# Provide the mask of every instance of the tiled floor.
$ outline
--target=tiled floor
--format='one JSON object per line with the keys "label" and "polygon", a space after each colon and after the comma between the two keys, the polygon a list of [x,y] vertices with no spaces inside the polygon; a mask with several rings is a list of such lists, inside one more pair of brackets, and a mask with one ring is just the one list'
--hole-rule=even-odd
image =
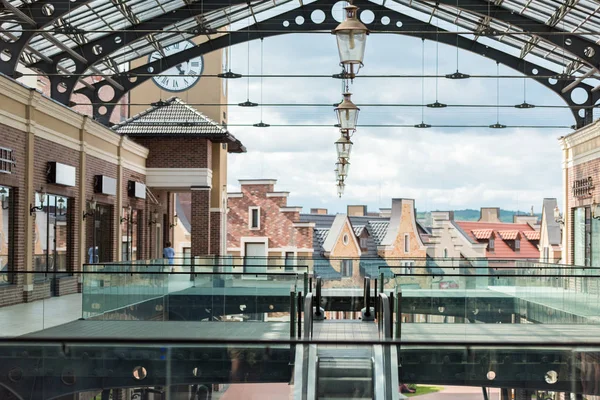
{"label": "tiled floor", "polygon": [[0,308],[0,337],[10,337],[19,336],[76,320],[82,317],[82,294],[73,294],[65,296],[51,298],[34,302],[14,305]]}

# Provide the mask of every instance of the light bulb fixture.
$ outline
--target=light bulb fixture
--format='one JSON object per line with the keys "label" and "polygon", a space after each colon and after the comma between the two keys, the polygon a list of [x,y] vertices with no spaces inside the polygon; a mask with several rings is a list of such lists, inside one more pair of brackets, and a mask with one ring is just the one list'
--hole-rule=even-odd
{"label": "light bulb fixture", "polygon": [[[563,216],[560,212],[560,210],[557,205],[554,209],[554,220],[562,226],[563,226],[565,221]],[[593,210],[595,208],[594,206]]]}
{"label": "light bulb fixture", "polygon": [[158,223],[159,213],[157,211],[153,211],[155,212],[152,212],[151,217],[149,221],[149,225],[157,224]]}
{"label": "light bulb fixture", "polygon": [[97,203],[95,199],[93,198],[88,201],[88,211],[84,211],[83,216],[83,220],[84,220],[89,216],[93,216],[95,213],[97,207]]}
{"label": "light bulb fixture", "polygon": [[347,158],[340,158],[337,163],[336,166],[337,166],[338,176],[343,179],[344,179],[348,176],[349,168],[350,164]]}
{"label": "light bulb fixture", "polygon": [[335,142],[338,158],[349,158],[353,144],[353,143],[349,138],[347,134],[345,134],[342,130],[342,133],[339,139]]}
{"label": "light bulb fixture", "polygon": [[46,198],[47,194],[44,192],[40,192],[36,193],[37,200],[40,204],[40,206],[36,206],[32,204],[30,204],[30,215],[32,216],[34,215],[36,211],[43,211]]}
{"label": "light bulb fixture", "polygon": [[7,200],[8,190],[4,187],[0,187],[0,195],[1,207],[4,211],[5,210],[9,209],[10,205],[8,204],[6,200]]}
{"label": "light bulb fixture", "polygon": [[336,113],[338,120],[339,127],[343,130],[347,132],[351,130],[356,130],[356,125],[360,109],[351,101],[351,93],[347,92],[343,94],[344,100],[334,109]]}
{"label": "light bulb fixture", "polygon": [[337,193],[340,198],[344,193],[345,188],[345,184],[343,180],[339,182],[337,186]]}
{"label": "light bulb fixture", "polygon": [[66,202],[64,198],[62,197],[60,197],[57,201],[58,215],[60,215],[62,216],[64,211],[66,207],[65,202]]}
{"label": "light bulb fixture", "polygon": [[178,225],[178,219],[179,219],[177,215],[178,214],[174,214],[173,218],[173,222],[170,224],[170,228],[172,228]]}
{"label": "light bulb fixture", "polygon": [[134,222],[132,219],[132,212],[133,210],[131,205],[128,205],[126,209],[126,216],[120,218],[120,222],[123,223],[123,222],[134,223]]}
{"label": "light bulb fixture", "polygon": [[366,38],[369,33],[368,29],[363,23],[358,20],[357,15],[358,7],[351,4],[344,8],[346,12],[346,19],[331,31],[336,36],[339,55],[340,59],[340,63],[344,69],[347,76],[352,80],[363,65],[364,53],[365,52]]}

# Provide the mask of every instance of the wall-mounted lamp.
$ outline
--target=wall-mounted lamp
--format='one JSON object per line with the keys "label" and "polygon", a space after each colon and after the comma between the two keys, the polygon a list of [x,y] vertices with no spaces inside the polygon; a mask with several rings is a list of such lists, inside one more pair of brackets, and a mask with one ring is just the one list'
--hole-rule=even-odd
{"label": "wall-mounted lamp", "polygon": [[591,208],[592,218],[598,220],[600,220],[600,204],[596,203],[594,203]]}
{"label": "wall-mounted lamp", "polygon": [[37,200],[40,204],[40,206],[36,206],[32,204],[30,204],[30,215],[32,216],[34,215],[36,211],[43,211],[46,198],[47,195],[44,191],[43,193],[39,192],[37,193],[36,194]]}
{"label": "wall-mounted lamp", "polygon": [[126,217],[121,217],[120,220],[121,223],[126,222],[133,222],[132,219],[132,208],[130,204],[127,208]]}
{"label": "wall-mounted lamp", "polygon": [[4,187],[2,187],[1,186],[0,191],[1,208],[4,210],[10,209],[9,208],[10,206],[8,202],[7,201],[8,190]]}
{"label": "wall-mounted lamp", "polygon": [[159,215],[159,213],[155,211],[153,213],[152,211],[150,222],[149,220],[149,225],[157,224]]}
{"label": "wall-mounted lamp", "polygon": [[174,214],[173,218],[173,222],[170,224],[170,228],[172,228],[178,225],[178,218],[177,214]]}
{"label": "wall-mounted lamp", "polygon": [[562,226],[564,226],[564,218],[559,209],[557,205],[554,209],[554,216],[555,222],[559,223]]}
{"label": "wall-mounted lamp", "polygon": [[88,203],[88,210],[90,211],[84,211],[83,216],[84,221],[88,216],[93,216],[95,212],[97,207],[97,203],[95,199],[92,198]]}
{"label": "wall-mounted lamp", "polygon": [[56,206],[58,210],[58,215],[60,216],[64,215],[64,212],[66,208],[65,202],[66,202],[64,198],[62,197],[60,197],[57,201],[57,206]]}

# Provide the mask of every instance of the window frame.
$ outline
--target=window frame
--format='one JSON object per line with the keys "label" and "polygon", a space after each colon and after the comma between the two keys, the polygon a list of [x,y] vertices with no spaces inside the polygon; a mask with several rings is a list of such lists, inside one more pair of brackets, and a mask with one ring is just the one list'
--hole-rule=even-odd
{"label": "window frame", "polygon": [[410,252],[410,235],[407,233],[405,233],[404,236],[404,252],[405,254],[409,254]]}
{"label": "window frame", "polygon": [[495,237],[491,236],[488,241],[488,251],[495,251]]}
{"label": "window frame", "polygon": [[[248,228],[251,230],[260,230],[260,222],[261,212],[260,207],[256,206],[250,206],[248,210]],[[256,226],[253,226],[253,220],[254,212],[256,209]]]}
{"label": "window frame", "polygon": [[352,277],[353,275],[353,260],[349,259],[343,259],[342,261],[341,259],[340,273],[342,277],[342,278],[347,277]]}

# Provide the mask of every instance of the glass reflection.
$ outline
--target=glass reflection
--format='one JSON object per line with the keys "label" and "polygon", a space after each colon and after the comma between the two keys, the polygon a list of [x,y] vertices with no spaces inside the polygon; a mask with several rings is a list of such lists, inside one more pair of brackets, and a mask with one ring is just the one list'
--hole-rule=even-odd
{"label": "glass reflection", "polygon": [[14,222],[12,212],[13,211],[11,195],[12,195],[12,190],[10,187],[0,186],[0,201],[1,205],[0,222],[0,284],[7,284],[11,283],[10,268],[10,261],[13,235],[10,233]]}

